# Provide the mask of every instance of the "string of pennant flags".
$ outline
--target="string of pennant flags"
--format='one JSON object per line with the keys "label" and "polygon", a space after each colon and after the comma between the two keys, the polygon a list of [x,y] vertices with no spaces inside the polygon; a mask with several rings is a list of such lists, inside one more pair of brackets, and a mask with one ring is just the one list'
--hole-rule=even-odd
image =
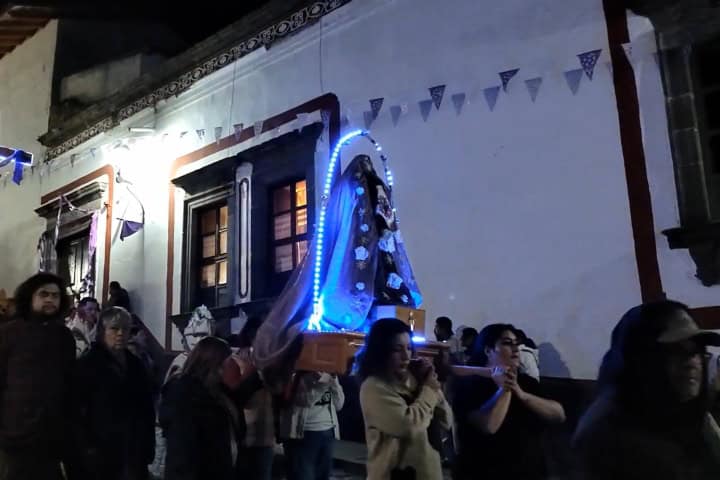
{"label": "string of pennant flags", "polygon": [[[397,127],[402,117],[408,115],[414,102],[406,101],[391,104],[388,97],[375,97],[366,101],[367,107],[362,107],[362,102],[343,102],[344,108],[341,119],[344,125],[356,123],[368,130],[383,112],[388,112],[392,126]],[[497,72],[498,83],[480,88],[480,94],[490,112],[495,111],[501,93],[508,94],[510,85],[521,81],[527,91],[531,103],[535,103],[541,93],[548,76],[537,75],[520,80],[523,68],[519,67]],[[447,84],[438,84],[427,88],[429,96],[415,102],[422,121],[427,122],[433,109],[439,110],[448,97],[455,113],[459,116],[469,101],[470,94],[466,91],[449,92]],[[592,82],[605,49],[593,49],[576,54],[578,68],[563,69],[561,77],[573,96],[577,95],[584,78]],[[656,49],[647,47],[647,42],[621,44],[622,51],[633,69],[651,57],[659,69],[659,57]],[[177,132],[178,138],[182,139],[194,134],[199,142],[205,142],[207,130],[202,128]],[[230,131],[238,141],[246,127],[246,123],[233,123]],[[302,113],[297,116],[293,129],[301,128],[308,123],[309,114]],[[214,141],[219,143],[224,136],[224,127],[217,126],[211,130]],[[265,131],[264,121],[256,121],[251,125],[256,138]],[[11,174],[0,172],[0,186],[6,187]],[[329,121],[329,112],[321,112],[323,122],[327,128]],[[17,172],[17,164],[13,180],[19,185],[23,175]],[[605,63],[611,76],[613,72],[612,63],[608,59]],[[49,172],[49,164],[45,164],[46,170],[39,168],[41,177]],[[360,109],[361,117],[356,120],[353,111],[356,107]],[[78,154],[70,155],[70,163],[73,167]],[[164,142],[172,134],[164,133],[159,139]],[[94,158],[96,148],[92,147],[88,149]],[[37,168],[31,166],[31,176]]]}
{"label": "string of pennant flags", "polygon": [[[562,71],[562,77],[572,95],[577,95],[584,77],[589,81],[593,81],[596,70],[602,57],[603,49],[596,49],[577,54],[578,67]],[[499,83],[481,89],[482,96],[490,112],[494,111],[501,93],[508,93],[509,86],[513,81],[518,82],[517,77],[521,71],[520,67],[498,72]],[[429,97],[418,101],[417,106],[423,121],[427,121],[434,107],[438,111],[446,97],[447,85],[437,85],[428,88]],[[622,50],[633,69],[651,55],[655,65],[659,69],[659,57],[657,51],[651,51],[646,48],[636,48],[632,43],[622,44]],[[367,130],[379,116],[388,103],[386,98],[380,97],[368,100],[370,109],[362,112],[362,123]],[[523,80],[531,102],[535,104],[545,80],[544,76],[534,76]],[[393,126],[397,126],[402,116],[408,113],[410,106],[413,102],[402,102],[386,108]],[[468,100],[468,95],[466,91],[450,93],[451,104],[456,114],[460,115]],[[345,106],[344,121],[350,122],[353,114],[349,106]],[[612,63],[608,60],[606,64],[611,76],[613,72]]]}

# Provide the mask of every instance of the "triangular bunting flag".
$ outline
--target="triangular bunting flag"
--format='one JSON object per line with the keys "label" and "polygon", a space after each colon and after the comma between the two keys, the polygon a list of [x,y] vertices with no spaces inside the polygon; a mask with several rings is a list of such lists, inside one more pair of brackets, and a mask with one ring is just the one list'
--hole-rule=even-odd
{"label": "triangular bunting flag", "polygon": [[375,118],[374,113],[370,111],[367,111],[363,112],[363,115],[365,130],[369,130]]}
{"label": "triangular bunting flag", "polygon": [[568,85],[573,95],[574,95],[578,92],[580,84],[584,70],[582,69],[575,69],[577,70],[572,70],[564,72],[565,77]]}
{"label": "triangular bunting flag", "polygon": [[466,93],[457,93],[450,96],[452,101],[457,115],[460,115],[465,104],[466,98]]}
{"label": "triangular bunting flag", "polygon": [[510,81],[519,71],[519,69],[513,69],[508,71],[500,72],[499,75],[501,79],[503,91],[507,92],[507,88]]}
{"label": "triangular bunting flag", "polygon": [[433,105],[433,100],[423,100],[418,103],[420,111],[422,117],[424,122],[427,122],[431,109]]}
{"label": "triangular bunting flag", "polygon": [[501,87],[495,86],[496,87],[491,87],[483,89],[484,96],[489,107],[490,111],[494,111],[497,101]]}
{"label": "triangular bunting flag", "polygon": [[234,124],[233,127],[235,140],[237,143],[240,139],[240,137],[244,127],[244,124],[240,123],[238,124]]}
{"label": "triangular bunting flag", "polygon": [[602,49],[585,52],[577,55],[580,61],[581,66],[589,79],[592,80],[593,76],[594,69],[602,51]]}
{"label": "triangular bunting flag", "polygon": [[342,127],[348,127],[351,123],[351,116],[352,112],[349,108],[345,108],[341,116],[341,123]]}
{"label": "triangular bunting flag", "polygon": [[253,127],[254,131],[254,135],[256,136],[260,135],[263,131],[264,122],[262,121],[258,121],[254,123]]}
{"label": "triangular bunting flag", "polygon": [[123,220],[121,229],[120,238],[122,242],[124,239],[131,236],[139,231],[143,228],[143,223],[125,220]]}
{"label": "triangular bunting flag", "polygon": [[540,87],[542,83],[542,77],[538,77],[534,78],[525,80],[525,83],[530,96],[532,102],[535,102],[539,92]]}
{"label": "triangular bunting flag", "polygon": [[626,57],[631,65],[633,65],[633,47],[632,43],[625,43],[621,45]]}
{"label": "triangular bunting flag", "polygon": [[306,126],[308,124],[308,120],[309,114],[307,113],[298,113],[296,116],[295,124],[295,128],[299,130]]}
{"label": "triangular bunting flag", "polygon": [[214,134],[215,132],[215,139],[217,143],[219,143],[222,137],[222,133],[223,127],[219,126],[221,127],[215,127]]}
{"label": "triangular bunting flag", "polygon": [[444,93],[446,86],[444,85],[440,85],[429,88],[429,91],[435,107],[439,110],[443,99]]}
{"label": "triangular bunting flag", "polygon": [[197,129],[196,132],[197,135],[199,140],[203,140],[205,136],[205,129]]}
{"label": "triangular bunting flag", "polygon": [[377,99],[372,99],[369,101],[371,108],[371,113],[374,121],[377,117],[379,113],[382,108],[384,102],[384,98],[375,98]]}
{"label": "triangular bunting flag", "polygon": [[399,105],[395,105],[390,107],[390,113],[393,126],[397,126],[398,124],[401,113],[401,106]]}

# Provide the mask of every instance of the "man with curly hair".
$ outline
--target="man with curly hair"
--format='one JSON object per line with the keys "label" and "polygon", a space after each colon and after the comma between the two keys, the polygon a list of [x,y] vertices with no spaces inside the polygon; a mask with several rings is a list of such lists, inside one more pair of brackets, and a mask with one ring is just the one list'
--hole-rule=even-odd
{"label": "man with curly hair", "polygon": [[12,320],[0,326],[0,446],[0,478],[7,480],[33,479],[62,480],[61,462],[65,459],[66,447],[70,444],[68,420],[70,407],[72,372],[75,360],[75,342],[70,330],[64,326],[64,315],[68,310],[70,299],[66,294],[64,280],[52,274],[40,273],[29,278],[18,287],[15,294],[16,311]]}

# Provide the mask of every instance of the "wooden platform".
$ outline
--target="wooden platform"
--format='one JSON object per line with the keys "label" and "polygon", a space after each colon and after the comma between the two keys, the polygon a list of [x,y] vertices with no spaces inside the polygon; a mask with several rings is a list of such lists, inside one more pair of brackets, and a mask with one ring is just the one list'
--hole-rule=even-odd
{"label": "wooden platform", "polygon": [[[303,332],[303,348],[295,367],[298,370],[327,372],[342,375],[349,373],[356,353],[363,347],[365,335],[355,332]],[[449,346],[436,342],[427,342],[415,345],[418,356],[433,359]]]}

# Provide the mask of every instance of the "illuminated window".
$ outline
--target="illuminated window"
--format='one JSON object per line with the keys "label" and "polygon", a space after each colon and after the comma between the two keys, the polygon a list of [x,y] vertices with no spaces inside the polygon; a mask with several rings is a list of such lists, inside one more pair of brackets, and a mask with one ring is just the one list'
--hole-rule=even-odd
{"label": "illuminated window", "polygon": [[197,213],[197,233],[199,241],[197,251],[196,264],[199,268],[195,269],[199,296],[197,303],[202,303],[209,307],[219,306],[221,302],[221,297],[226,294],[228,279],[228,205],[224,203],[204,208]]}
{"label": "illuminated window", "polygon": [[274,273],[279,274],[292,271],[302,260],[308,248],[308,212],[307,183],[304,179],[273,189],[271,194],[272,204],[272,237],[273,269]]}

